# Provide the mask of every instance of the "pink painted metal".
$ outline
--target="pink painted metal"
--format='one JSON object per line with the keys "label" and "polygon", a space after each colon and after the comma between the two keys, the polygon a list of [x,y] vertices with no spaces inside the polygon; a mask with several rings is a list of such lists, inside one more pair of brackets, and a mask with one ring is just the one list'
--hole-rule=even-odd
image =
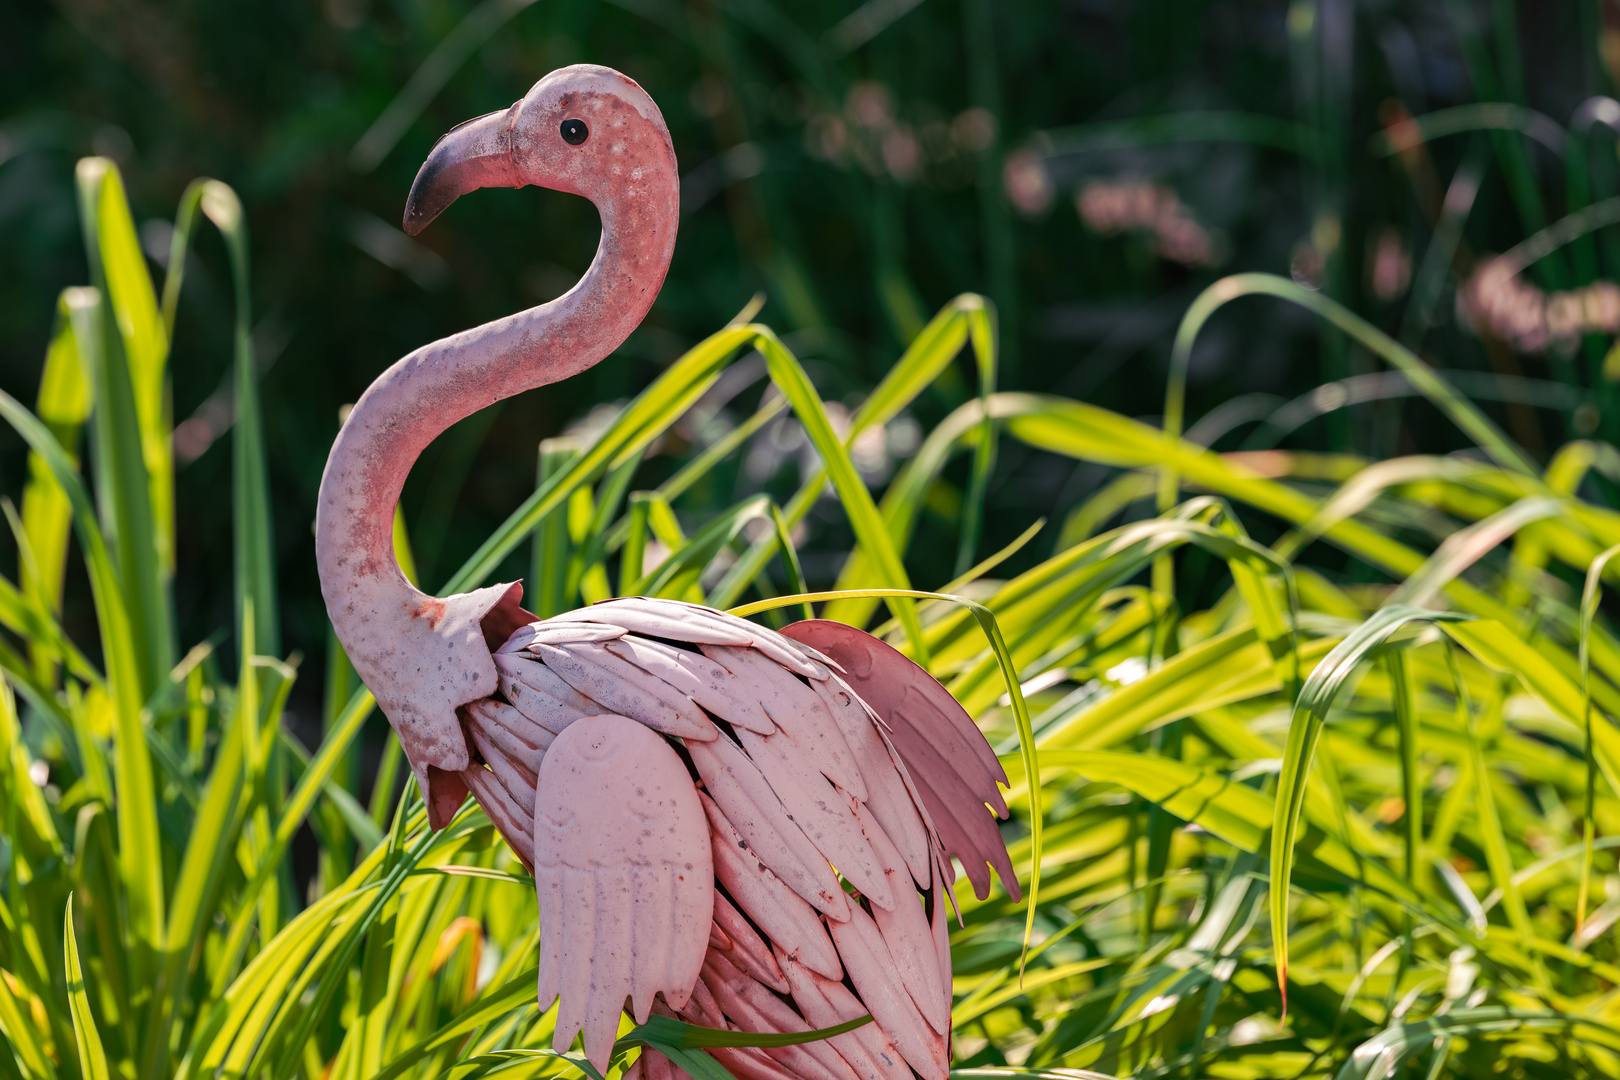
{"label": "pink painted metal", "polygon": [[889,728],[889,738],[917,786],[924,807],[943,842],[946,853],[960,858],[979,899],[989,895],[989,868],[993,868],[1015,900],[1021,895],[1007,852],[991,815],[1006,819],[1009,811],[997,785],[1007,785],[1007,775],[975,724],[949,692],[920,667],[886,643],[855,628],[825,620],[808,620],[785,627],[784,635],[836,661],[843,670],[848,683]]}
{"label": "pink painted metal", "polygon": [[[531,617],[519,607],[520,585],[499,585],[444,599],[427,596],[407,583],[392,554],[392,517],[407,474],[423,448],[452,424],[506,397],[576,375],[608,356],[638,325],[658,293],[672,256],[679,213],[679,173],[668,131],[654,102],[636,83],[611,69],[581,64],[551,73],[509,109],[462,124],[439,141],[415,181],[405,218],[406,231],[418,232],[457,197],[479,187],[541,186],[585,196],[597,206],[603,225],[599,252],[579,284],[557,300],[426,345],[397,362],[375,381],[352,409],[333,447],[321,485],[316,518],[317,552],[323,595],[338,638],[400,737],[436,827],[447,822],[467,794],[460,773],[472,763],[455,709],[497,691],[491,650]],[[568,119],[584,120],[591,135],[577,147],[564,140],[559,126]]]}
{"label": "pink painted metal", "polygon": [[[995,784],[1006,779],[970,718],[926,672],[864,632],[824,622],[799,623],[783,635],[697,604],[651,598],[616,599],[540,622],[521,608],[516,584],[436,600],[409,586],[392,557],[391,517],[407,472],[423,447],[453,422],[499,399],[582,371],[616,348],[649,308],[668,268],[678,214],[678,171],[663,120],[641,87],[610,69],[579,65],[550,74],[511,109],[461,125],[438,143],[412,189],[405,225],[413,233],[474,187],[537,184],[591,197],[603,217],[602,246],[582,282],[561,299],[421,348],[385,372],[352,410],[326,469],[316,521],[323,592],[337,633],[401,739],[436,827],[443,827],[470,790],[536,880],[540,916],[540,1007],[559,999],[555,1047],[562,1051],[579,1035],[589,1060],[605,1071],[622,1010],[759,1033],[805,1031],[872,1013],[877,1023],[828,1041],[778,1049],[716,1048],[711,1055],[744,1080],[946,1080],[951,990],[946,901],[951,853],[961,856],[982,897],[991,867],[1018,893],[991,811],[1007,813]],[[670,1060],[649,1051],[630,1071],[637,1080],[686,1080]]]}
{"label": "pink painted metal", "polygon": [[600,715],[580,719],[556,738],[541,763],[534,815],[533,863],[538,895],[541,946],[538,1006],[546,1010],[565,987],[557,1019],[557,1041],[566,1048],[583,1029],[586,1055],[604,1069],[627,996],[639,1023],[648,1020],[656,993],[677,1008],[684,1005],[704,960],[714,909],[712,856],[703,812],[683,762],[672,747],[650,728],[622,716]]}

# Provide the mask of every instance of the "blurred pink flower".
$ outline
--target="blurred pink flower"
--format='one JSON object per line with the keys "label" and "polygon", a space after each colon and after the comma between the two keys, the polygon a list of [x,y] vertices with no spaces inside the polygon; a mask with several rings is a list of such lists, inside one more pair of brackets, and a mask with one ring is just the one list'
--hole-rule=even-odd
{"label": "blurred pink flower", "polygon": [[1517,265],[1496,257],[1484,263],[1468,281],[1462,299],[1474,324],[1528,354],[1550,349],[1571,350],[1581,333],[1615,334],[1620,331],[1620,286],[1603,279],[1582,288],[1548,294],[1521,278]]}
{"label": "blurred pink flower", "polygon": [[[1136,229],[1154,234],[1156,252],[1167,260],[1188,266],[1213,266],[1220,258],[1218,237],[1198,222],[1191,212],[1167,186],[1139,179],[1093,180],[1076,194],[1076,209],[1088,228],[1105,236]],[[1009,174],[1014,163],[1009,159]]]}

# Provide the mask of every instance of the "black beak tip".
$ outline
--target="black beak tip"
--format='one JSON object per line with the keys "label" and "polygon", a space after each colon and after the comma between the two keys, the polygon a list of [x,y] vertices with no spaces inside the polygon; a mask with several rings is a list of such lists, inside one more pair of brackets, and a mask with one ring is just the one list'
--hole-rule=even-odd
{"label": "black beak tip", "polygon": [[407,199],[402,222],[402,229],[410,236],[418,236],[447,206],[455,197],[445,198],[445,193],[432,183],[433,177],[428,175],[425,182],[420,176]]}
{"label": "black beak tip", "polygon": [[403,215],[402,228],[410,236],[417,236],[454,201],[459,193],[454,186],[454,169],[447,169],[443,161],[430,157],[420,170],[408,195]]}

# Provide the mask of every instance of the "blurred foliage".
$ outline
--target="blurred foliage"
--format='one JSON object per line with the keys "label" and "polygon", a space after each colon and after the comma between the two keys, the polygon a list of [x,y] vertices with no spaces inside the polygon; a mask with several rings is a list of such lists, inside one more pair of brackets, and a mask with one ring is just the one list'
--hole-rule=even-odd
{"label": "blurred foliage", "polygon": [[[85,277],[71,185],[72,161],[92,150],[123,163],[144,245],[162,263],[171,208],[193,175],[222,176],[241,193],[256,239],[253,337],[264,393],[288,642],[317,653],[325,634],[307,538],[316,485],[339,412],[390,361],[430,339],[560,293],[589,260],[598,228],[586,203],[550,192],[493,192],[459,206],[416,243],[395,227],[414,170],[438,134],[462,119],[508,104],[550,68],[577,60],[613,64],[642,81],[663,107],[685,172],[682,233],[670,279],[645,328],[592,375],[463,423],[428,452],[404,498],[424,582],[435,587],[533,482],[536,443],[640,385],[762,288],[768,317],[809,365],[830,401],[849,400],[884,371],[929,313],[966,288],[997,301],[1007,356],[1003,387],[1074,395],[1134,414],[1157,414],[1174,320],[1200,285],[1229,270],[1295,271],[1394,331],[1430,237],[1438,192],[1485,135],[1436,138],[1410,172],[1368,144],[1397,108],[1413,116],[1483,99],[1520,101],[1562,125],[1590,94],[1608,92],[1596,0],[1514,15],[1514,4],[1069,0],[789,3],[762,0],[340,1],[265,6],[63,0],[9,12],[0,55],[0,383],[27,397],[36,382],[56,291]],[[232,625],[224,499],[194,498],[220,486],[232,320],[227,255],[212,236],[202,239],[174,333],[172,411],[179,429],[177,553],[203,571],[181,584],[176,620],[192,639]],[[1372,372],[1372,362],[1283,311],[1256,303],[1228,313],[1192,359],[1190,419],[1223,402],[1249,423],[1329,379]],[[1488,355],[1452,318],[1447,284],[1427,340],[1457,369],[1561,380],[1516,405],[1505,420],[1533,454],[1569,435],[1594,379],[1589,362]],[[987,545],[1007,543],[1034,513],[1063,513],[1102,480],[1098,471],[1014,452],[990,482]],[[1377,451],[1452,449],[1425,409],[1395,401],[1336,413],[1291,435],[1293,445]],[[1502,250],[1535,226],[1514,174],[1490,164],[1462,230],[1473,251]],[[1569,202],[1563,161],[1534,140],[1507,140],[1523,170],[1549,221]],[[836,521],[818,519],[803,553],[811,581],[829,579],[849,535]],[[915,406],[926,425],[971,393],[966,368]],[[691,497],[717,507],[760,484],[745,475]],[[1614,174],[1609,133],[1592,127],[1594,177]],[[949,576],[952,550],[912,555],[926,579]],[[1205,117],[1171,131],[1128,122],[1190,111]],[[1378,251],[1395,267],[1374,281]],[[1264,122],[1223,126],[1216,113]]]}

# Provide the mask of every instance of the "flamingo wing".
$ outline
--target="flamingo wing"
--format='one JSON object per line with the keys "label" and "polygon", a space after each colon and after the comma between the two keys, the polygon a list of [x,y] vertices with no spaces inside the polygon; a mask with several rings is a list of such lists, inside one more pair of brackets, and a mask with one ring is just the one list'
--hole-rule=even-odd
{"label": "flamingo wing", "polygon": [[1007,785],[1007,775],[973,720],[945,688],[926,671],[885,642],[852,626],[825,620],[807,620],[785,627],[783,635],[818,652],[844,669],[843,678],[889,728],[888,738],[917,788],[917,793],[947,854],[960,858],[979,899],[988,895],[992,867],[1015,901],[1022,896],[994,817],[1006,818],[1009,811],[997,785]]}
{"label": "flamingo wing", "polygon": [[619,715],[596,715],[576,720],[552,741],[540,762],[534,812],[533,856],[540,920],[539,1006],[543,1012],[561,995],[553,1047],[564,1052],[582,1031],[586,1056],[605,1073],[627,997],[639,1022],[646,1022],[658,992],[676,1009],[685,1005],[702,968],[714,911],[714,873],[708,821],[685,766],[673,747],[643,723]]}
{"label": "flamingo wing", "polygon": [[[510,841],[510,824],[532,801],[533,861],[541,898],[541,1007],[562,991],[557,1046],[584,1030],[587,1056],[609,1053],[617,1003],[630,993],[638,1020],[659,988],[665,1000],[649,1006],[704,1026],[762,1032],[801,1031],[871,1011],[879,1024],[857,1036],[803,1048],[713,1050],[741,1080],[897,1080],[915,1070],[926,1080],[944,1080],[948,1067],[950,968],[943,936],[945,877],[934,868],[943,850],[1002,849],[989,812],[976,834],[929,801],[997,802],[995,759],[969,718],[930,712],[956,703],[923,672],[880,665],[874,685],[884,691],[894,679],[924,681],[943,699],[880,699],[876,709],[837,670],[843,659],[725,613],[665,599],[630,598],[593,605],[516,631],[496,657],[507,705],[493,698],[468,709],[466,728],[478,760],[467,777]],[[597,835],[619,829],[618,810],[643,796],[642,771],[655,757],[663,761],[657,783],[685,789],[691,803],[678,814],[692,834],[654,852],[655,861],[704,842],[712,884],[700,929],[695,902],[674,915],[668,904],[646,926],[678,934],[692,951],[640,991],[640,891],[623,874],[632,845]],[[945,755],[963,758],[966,775],[924,759],[925,780],[913,785],[903,748],[915,731],[945,725]],[[671,1064],[648,1054],[635,1080],[663,1080]],[[889,742],[883,719],[907,729]]]}

